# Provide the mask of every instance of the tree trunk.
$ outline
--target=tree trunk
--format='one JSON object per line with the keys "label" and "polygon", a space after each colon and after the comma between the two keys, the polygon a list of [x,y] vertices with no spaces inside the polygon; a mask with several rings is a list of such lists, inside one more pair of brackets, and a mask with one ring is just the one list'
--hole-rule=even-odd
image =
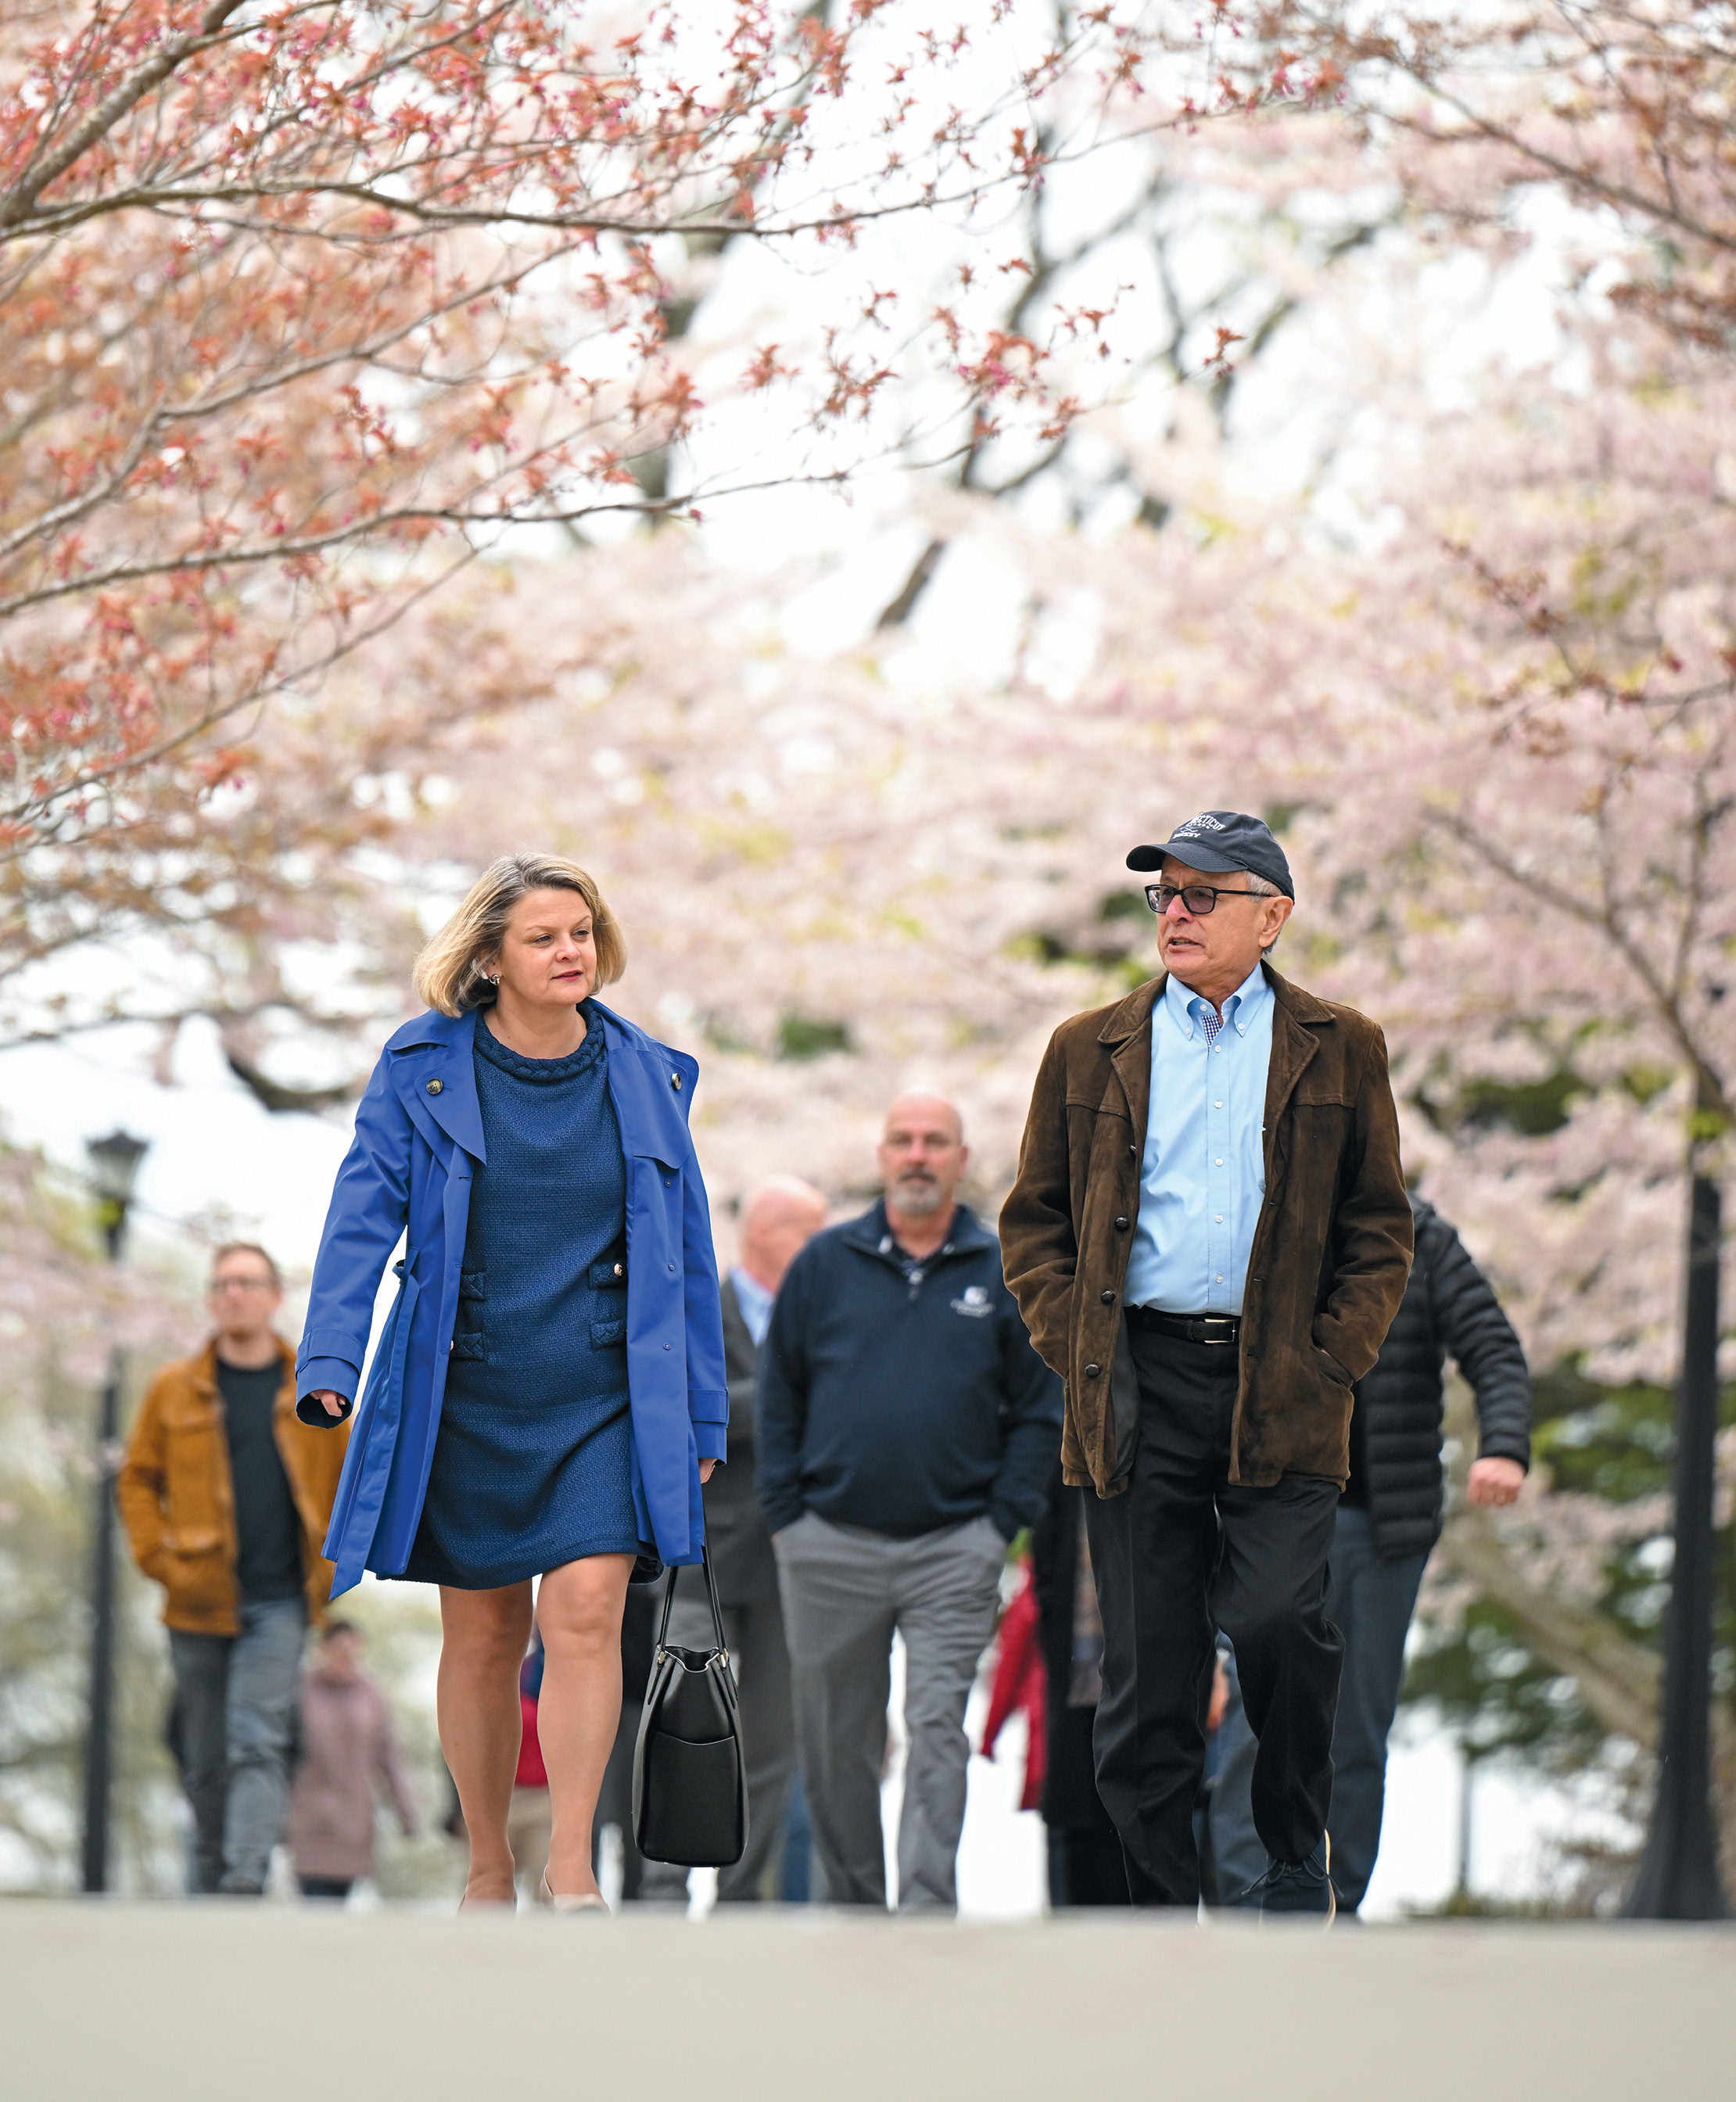
{"label": "tree trunk", "polygon": [[[1573,1678],[1587,1709],[1605,1729],[1655,1754],[1661,1667],[1658,1656],[1601,1616],[1534,1586],[1513,1566],[1483,1509],[1462,1504],[1448,1521],[1438,1550],[1451,1568],[1509,1614],[1536,1656],[1555,1670]],[[1722,1703],[1714,1703],[1712,1714],[1713,1783],[1724,1859],[1736,1859],[1736,1729]]]}

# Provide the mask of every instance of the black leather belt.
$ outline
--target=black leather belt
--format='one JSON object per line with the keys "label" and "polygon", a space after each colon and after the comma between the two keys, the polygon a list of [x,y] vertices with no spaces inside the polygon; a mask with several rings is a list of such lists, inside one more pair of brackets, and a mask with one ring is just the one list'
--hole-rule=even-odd
{"label": "black leather belt", "polygon": [[1125,1309],[1129,1326],[1198,1344],[1236,1345],[1238,1341],[1242,1317],[1211,1315],[1183,1315],[1134,1305]]}

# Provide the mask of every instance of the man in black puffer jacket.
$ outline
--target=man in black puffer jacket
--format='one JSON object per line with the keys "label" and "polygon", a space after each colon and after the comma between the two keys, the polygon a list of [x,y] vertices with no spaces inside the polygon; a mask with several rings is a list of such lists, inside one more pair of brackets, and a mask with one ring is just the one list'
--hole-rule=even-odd
{"label": "man in black puffer jacket", "polygon": [[[1345,1656],[1333,1742],[1334,1776],[1331,1806],[1331,1872],[1341,1913],[1355,1913],[1366,1891],[1379,1851],[1388,1741],[1402,1678],[1406,1638],[1427,1559],[1442,1531],[1444,1490],[1442,1462],[1444,1359],[1450,1354],[1476,1395],[1480,1448],[1467,1483],[1471,1501],[1495,1506],[1512,1502],[1529,1466],[1531,1384],[1522,1348],[1488,1283],[1452,1227],[1428,1202],[1413,1197],[1415,1253],[1408,1286],[1375,1367],[1356,1387],[1350,1436],[1350,1477],[1336,1514],[1326,1609],[1345,1639]],[[1254,1831],[1248,1794],[1255,1743],[1235,1695],[1220,1735],[1220,1758],[1211,1813],[1213,1843],[1222,1888],[1242,1890],[1263,1873],[1266,1853]]]}

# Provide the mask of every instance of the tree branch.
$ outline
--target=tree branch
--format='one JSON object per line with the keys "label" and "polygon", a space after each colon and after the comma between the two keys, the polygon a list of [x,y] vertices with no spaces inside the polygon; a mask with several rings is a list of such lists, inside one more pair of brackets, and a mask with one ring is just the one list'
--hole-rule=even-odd
{"label": "tree branch", "polygon": [[0,205],[0,229],[15,228],[29,216],[42,192],[80,160],[140,101],[167,80],[188,59],[220,41],[219,33],[244,0],[211,0],[197,31],[170,37],[152,58],[110,92],[83,122],[20,183]]}

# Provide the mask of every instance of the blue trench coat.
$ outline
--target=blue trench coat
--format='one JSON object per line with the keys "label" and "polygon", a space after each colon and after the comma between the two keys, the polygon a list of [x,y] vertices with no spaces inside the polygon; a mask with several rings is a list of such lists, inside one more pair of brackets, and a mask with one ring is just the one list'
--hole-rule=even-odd
{"label": "blue trench coat", "polygon": [[[456,1314],[472,1174],[486,1154],[473,1065],[474,1010],[455,1018],[430,1011],[401,1027],[388,1040],[358,1107],[354,1141],[337,1177],[318,1254],[297,1368],[299,1417],[321,1427],[336,1421],[312,1395],[319,1388],[361,1398],[323,1551],[336,1566],[333,1596],[354,1586],[367,1568],[389,1576],[404,1570],[418,1529],[436,1441]],[[725,1457],[728,1409],[718,1285],[707,1201],[687,1124],[698,1067],[596,1003],[606,1040],[608,1080],[625,1155],[628,1253],[627,1350],[635,1449],[634,1501],[641,1529],[667,1564],[698,1562],[704,1534],[698,1460]],[[363,1383],[361,1374],[380,1276],[407,1226],[400,1287]]]}

